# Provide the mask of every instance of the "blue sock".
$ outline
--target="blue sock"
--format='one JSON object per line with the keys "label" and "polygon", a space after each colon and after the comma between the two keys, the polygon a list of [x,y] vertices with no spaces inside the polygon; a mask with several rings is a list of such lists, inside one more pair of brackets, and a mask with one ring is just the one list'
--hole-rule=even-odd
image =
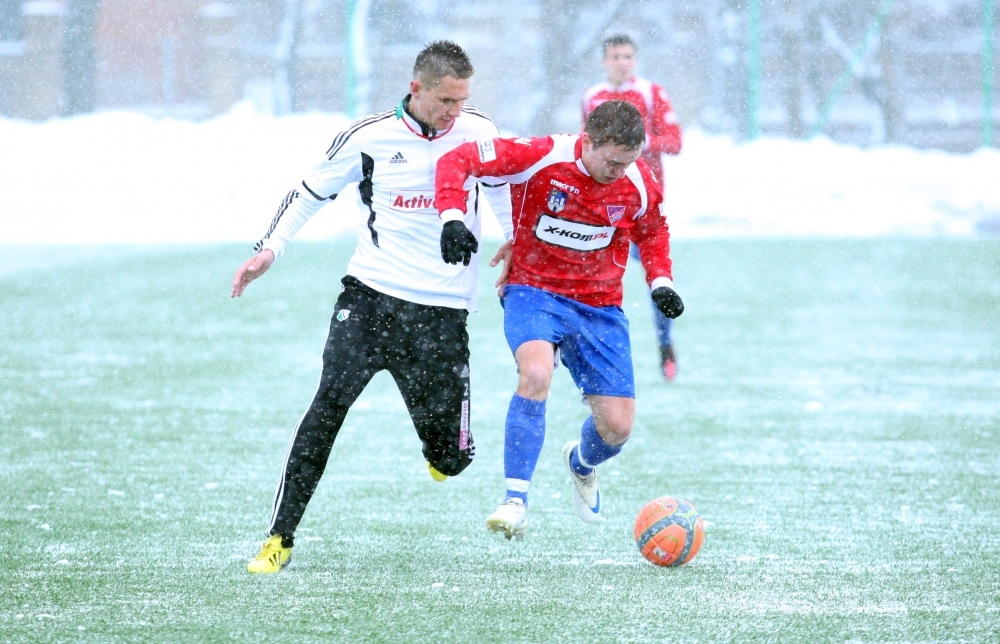
{"label": "blue sock", "polygon": [[528,487],[541,452],[544,440],[545,428],[545,401],[536,401],[524,398],[515,393],[510,402],[505,427],[504,462],[505,479],[508,497],[519,498],[527,504]]}
{"label": "blue sock", "polygon": [[584,421],[581,432],[581,438],[579,449],[573,451],[570,460],[571,470],[582,476],[589,475],[596,466],[608,460],[622,451],[624,443],[613,446],[608,444],[600,436],[597,431],[593,416],[592,414]]}

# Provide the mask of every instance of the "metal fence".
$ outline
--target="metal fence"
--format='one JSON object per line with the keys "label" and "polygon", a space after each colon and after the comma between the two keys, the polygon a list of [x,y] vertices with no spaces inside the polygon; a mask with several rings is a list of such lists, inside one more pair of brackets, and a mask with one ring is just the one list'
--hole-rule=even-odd
{"label": "metal fence", "polygon": [[578,129],[580,95],[585,87],[601,79],[601,40],[611,33],[628,32],[640,45],[640,73],[666,86],[683,124],[748,138],[764,135],[803,137],[819,134],[861,145],[895,143],[960,151],[994,145],[996,66],[995,0],[602,0],[483,0],[473,4],[426,0],[277,0],[213,2],[202,0],[93,0],[37,1],[0,0],[0,114],[33,120],[112,108],[188,118],[204,118],[224,111],[243,99],[276,114],[307,110],[334,110],[357,114],[392,107],[406,90],[414,55],[429,40],[448,37],[465,46],[477,67],[473,103],[493,115],[502,129],[525,134]]}

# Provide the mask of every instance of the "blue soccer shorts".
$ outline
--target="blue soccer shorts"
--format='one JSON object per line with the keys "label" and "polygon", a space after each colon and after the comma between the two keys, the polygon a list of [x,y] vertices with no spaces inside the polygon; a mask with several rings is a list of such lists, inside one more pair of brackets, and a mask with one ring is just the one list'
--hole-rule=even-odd
{"label": "blue soccer shorts", "polygon": [[599,395],[634,398],[635,391],[628,322],[620,306],[595,307],[534,287],[523,285],[512,285],[505,288],[503,301],[505,337],[513,354],[522,343],[533,340],[545,340],[560,347],[561,360],[568,369],[576,385],[584,395]]}

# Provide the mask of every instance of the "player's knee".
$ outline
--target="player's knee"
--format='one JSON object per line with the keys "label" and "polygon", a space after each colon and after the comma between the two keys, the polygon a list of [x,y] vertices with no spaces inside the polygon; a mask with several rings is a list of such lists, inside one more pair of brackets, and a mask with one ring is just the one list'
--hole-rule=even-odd
{"label": "player's knee", "polygon": [[551,365],[539,364],[529,364],[519,368],[519,382],[518,393],[523,397],[534,399],[543,399],[547,396],[551,383],[553,371]]}
{"label": "player's knee", "polygon": [[620,445],[626,442],[629,438],[632,430],[633,422],[631,415],[621,415],[602,419],[598,424],[598,432],[605,441],[610,445]]}
{"label": "player's knee", "polygon": [[458,475],[464,471],[472,462],[473,455],[465,452],[460,452],[455,454],[441,455],[430,455],[427,460],[437,471],[446,476],[453,477]]}

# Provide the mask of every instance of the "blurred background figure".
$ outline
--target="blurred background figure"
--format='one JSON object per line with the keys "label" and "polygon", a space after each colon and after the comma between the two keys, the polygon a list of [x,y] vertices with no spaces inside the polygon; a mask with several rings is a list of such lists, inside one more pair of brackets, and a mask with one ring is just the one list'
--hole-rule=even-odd
{"label": "blurred background figure", "polygon": [[[627,34],[616,34],[606,39],[603,44],[604,53],[603,64],[607,78],[602,82],[592,86],[584,92],[582,103],[583,120],[602,103],[613,100],[624,100],[635,106],[642,116],[646,132],[646,140],[641,156],[650,167],[654,176],[665,190],[666,185],[661,158],[663,154],[679,155],[682,145],[681,129],[666,92],[662,86],[652,81],[635,75],[637,60],[637,45]],[[659,364],[667,381],[673,381],[677,371],[676,355],[672,340],[672,320],[665,316],[653,303],[652,308],[660,357]],[[633,258],[638,259],[638,250],[634,245],[631,250]]]}

